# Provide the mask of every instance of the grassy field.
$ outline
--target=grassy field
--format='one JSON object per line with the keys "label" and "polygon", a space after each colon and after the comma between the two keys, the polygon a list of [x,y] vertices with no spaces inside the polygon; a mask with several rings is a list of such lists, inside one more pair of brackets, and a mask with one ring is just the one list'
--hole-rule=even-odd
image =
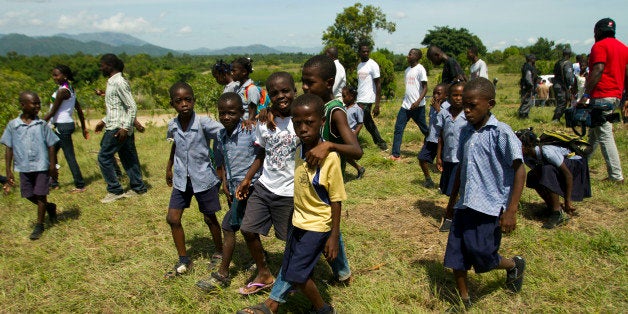
{"label": "grassy field", "polygon": [[[60,190],[52,191],[48,198],[60,208],[60,223],[48,227],[40,241],[28,240],[35,217],[34,206],[20,198],[18,188],[11,195],[0,197],[0,259],[0,312],[193,312],[227,313],[264,300],[268,294],[242,297],[236,292],[253,274],[244,270],[251,260],[242,239],[238,236],[234,263],[231,268],[232,286],[217,293],[207,294],[194,287],[196,281],[209,275],[206,265],[213,251],[210,235],[194,202],[183,218],[187,244],[195,265],[193,273],[173,280],[163,280],[163,274],[176,262],[176,253],[165,218],[170,192],[164,181],[169,145],[165,140],[165,128],[148,125],[147,132],[136,137],[143,173],[149,188],[147,195],[103,205],[98,201],[107,193],[96,162],[100,136],[93,134],[88,142],[74,135],[79,163],[88,183],[88,191],[82,194],[68,194],[73,185],[65,160],[61,158]],[[404,135],[401,162],[394,162],[384,159],[389,153],[379,151],[365,130],[359,138],[366,152],[360,163],[367,168],[364,180],[354,180],[354,170],[350,168],[346,187],[349,198],[343,205],[342,228],[355,278],[350,287],[329,286],[322,282],[330,277],[330,269],[321,262],[314,275],[324,298],[335,306],[339,313],[417,313],[446,311],[458,302],[452,275],[442,264],[447,235],[436,230],[448,199],[436,190],[422,188],[423,179],[416,158],[423,139],[415,124],[409,124]],[[503,289],[504,271],[470,276],[471,291],[477,302],[471,312],[625,312],[628,305],[627,219],[628,187],[601,182],[606,176],[605,164],[598,149],[590,161],[593,197],[576,204],[580,216],[553,230],[541,229],[542,222],[533,215],[544,207],[540,199],[531,189],[525,189],[521,200],[517,231],[503,238],[501,251],[505,256],[522,255],[528,260],[528,266],[523,291],[515,296]],[[562,128],[549,124],[552,108],[533,108],[529,121],[516,120],[516,75],[497,74],[500,80],[495,115],[516,129],[533,125],[537,130]],[[382,114],[376,121],[384,138],[392,142],[394,120],[401,101],[397,99],[383,104]],[[628,129],[616,123],[614,132],[625,171],[628,175]],[[262,240],[270,254],[270,269],[278,270],[284,243],[269,237]],[[310,303],[300,294],[295,294],[281,312],[302,313]]]}

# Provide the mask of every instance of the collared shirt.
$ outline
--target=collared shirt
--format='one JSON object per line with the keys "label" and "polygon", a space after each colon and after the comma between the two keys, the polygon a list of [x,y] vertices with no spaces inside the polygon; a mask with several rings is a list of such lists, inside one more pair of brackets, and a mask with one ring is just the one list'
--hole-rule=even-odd
{"label": "collared shirt", "polygon": [[213,167],[211,159],[209,143],[210,139],[217,140],[220,132],[224,132],[224,127],[218,122],[208,117],[202,116],[198,116],[194,112],[187,130],[183,130],[177,116],[168,123],[167,139],[173,139],[176,146],[174,157],[173,184],[174,188],[185,192],[188,178],[190,179],[193,189],[195,193],[207,190],[215,186],[220,181]]}
{"label": "collared shirt", "polygon": [[457,156],[461,130],[468,124],[467,120],[463,110],[454,118],[450,112],[451,106],[447,109],[442,109],[437,116],[437,125],[441,130],[441,136],[443,140],[442,155],[441,157],[443,161],[456,163],[460,162]]}
{"label": "collared shirt", "polygon": [[121,72],[115,74],[108,79],[105,95],[106,117],[102,120],[105,124],[105,130],[115,130],[121,128],[126,129],[130,135],[133,131],[133,125],[137,111],[137,107],[132,95],[129,83],[127,79],[123,77]]}
{"label": "collared shirt", "polygon": [[[259,152],[262,148],[255,144],[255,134],[254,130],[248,130],[239,124],[230,136],[226,131],[220,133],[219,140],[214,142],[214,147],[216,166],[219,167],[225,165],[225,169],[227,174],[227,179],[234,184],[239,184],[245,178],[246,174],[254,161]],[[261,168],[254,176],[251,181],[253,183],[258,179],[261,173]],[[225,164],[225,155],[227,160],[227,164]]]}
{"label": "collared shirt", "polygon": [[[434,106],[430,106],[429,117],[429,131],[428,135],[425,140],[434,143],[438,143],[438,138],[440,134],[442,129],[438,127],[436,123],[437,121],[437,116],[439,112],[435,110]],[[451,105],[445,100],[440,107],[440,111],[448,109]]]}
{"label": "collared shirt", "polygon": [[8,123],[0,140],[0,142],[13,150],[13,157],[14,171],[22,173],[45,171],[49,170],[50,160],[49,162],[48,148],[52,146],[60,140],[57,136],[47,125],[46,122],[38,118],[32,120],[30,124],[24,123],[22,119],[19,117],[12,120]]}
{"label": "collared shirt", "polygon": [[523,160],[521,143],[508,125],[499,121],[492,115],[484,126],[477,130],[469,123],[461,132],[458,156],[460,163],[460,198],[454,208],[459,209],[469,208],[493,216],[499,216],[501,211],[506,208],[514,181],[513,161],[518,160]]}

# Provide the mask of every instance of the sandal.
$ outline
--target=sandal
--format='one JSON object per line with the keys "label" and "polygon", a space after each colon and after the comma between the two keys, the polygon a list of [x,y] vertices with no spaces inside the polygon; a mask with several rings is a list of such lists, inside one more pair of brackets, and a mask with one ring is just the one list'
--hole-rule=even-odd
{"label": "sandal", "polygon": [[211,257],[207,267],[210,271],[214,269],[219,266],[220,266],[221,263],[223,258],[222,254],[218,253],[214,253]]}
{"label": "sandal", "polygon": [[224,276],[216,272],[212,272],[210,276],[207,280],[201,280],[196,283],[196,286],[205,291],[210,292],[216,290],[225,288],[229,286],[231,282],[230,276]]}
{"label": "sandal", "polygon": [[167,279],[173,278],[181,275],[185,274],[191,270],[192,266],[192,262],[188,263],[188,264],[180,262],[177,263],[172,270],[169,271],[163,276]]}
{"label": "sandal", "polygon": [[263,302],[256,305],[247,307],[243,309],[236,312],[236,314],[273,314],[271,310],[267,307],[265,303],[264,304]]}
{"label": "sandal", "polygon": [[86,188],[84,187],[82,188],[74,188],[68,193],[73,194],[81,193],[86,191]]}
{"label": "sandal", "polygon": [[[267,289],[271,288],[274,284],[275,281],[274,278],[272,282],[267,284],[263,283],[251,282],[246,285],[246,287],[239,288],[239,293],[242,295],[249,295],[257,293],[266,289]],[[248,289],[246,288],[254,288],[253,290],[247,291],[244,289]]]}

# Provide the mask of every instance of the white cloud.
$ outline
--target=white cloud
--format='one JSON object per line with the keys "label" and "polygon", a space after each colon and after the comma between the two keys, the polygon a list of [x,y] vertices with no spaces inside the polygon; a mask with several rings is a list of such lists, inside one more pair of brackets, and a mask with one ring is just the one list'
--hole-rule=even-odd
{"label": "white cloud", "polygon": [[586,45],[591,45],[595,42],[594,38],[590,38],[586,40],[582,43]]}
{"label": "white cloud", "polygon": [[527,39],[527,41],[529,44],[533,44],[537,42],[537,38],[531,37]]}
{"label": "white cloud", "polygon": [[40,19],[39,19],[35,13],[25,10],[20,11],[9,11],[4,13],[0,18],[0,26],[7,26],[5,25],[25,27],[32,26],[39,26],[45,23]]}
{"label": "white cloud", "polygon": [[60,29],[71,29],[76,28],[84,30],[88,29],[92,27],[90,21],[96,20],[98,17],[97,15],[89,14],[85,11],[81,11],[76,14],[70,15],[61,15],[57,22],[57,27]]}
{"label": "white cloud", "polygon": [[185,26],[181,28],[178,32],[178,33],[183,34],[188,34],[192,32],[192,28],[189,26]]}
{"label": "white cloud", "polygon": [[147,21],[143,17],[139,17],[135,18],[128,17],[123,13],[118,13],[108,18],[98,21],[94,22],[93,25],[96,29],[103,31],[121,32],[128,33],[158,33],[163,31],[163,29],[160,29],[153,26]]}
{"label": "white cloud", "polygon": [[406,13],[401,11],[397,11],[394,16],[399,19],[403,19],[407,17],[407,14]]}

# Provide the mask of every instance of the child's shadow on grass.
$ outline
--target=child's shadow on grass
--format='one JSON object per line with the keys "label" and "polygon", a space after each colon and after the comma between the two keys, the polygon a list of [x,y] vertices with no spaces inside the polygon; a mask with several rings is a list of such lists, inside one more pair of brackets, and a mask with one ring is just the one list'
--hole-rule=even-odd
{"label": "child's shadow on grass", "polygon": [[441,221],[445,214],[445,208],[442,207],[436,204],[434,200],[426,199],[419,199],[414,203],[414,207],[418,209],[422,216],[430,217],[439,222]]}
{"label": "child's shadow on grass", "polygon": [[77,220],[81,216],[81,212],[80,208],[76,205],[71,205],[70,207],[66,208],[58,214],[57,218],[60,223],[71,220]]}
{"label": "child's shadow on grass", "polygon": [[549,213],[547,207],[544,203],[540,202],[533,203],[529,202],[521,202],[519,211],[524,218],[528,220],[539,221],[545,221]]}

